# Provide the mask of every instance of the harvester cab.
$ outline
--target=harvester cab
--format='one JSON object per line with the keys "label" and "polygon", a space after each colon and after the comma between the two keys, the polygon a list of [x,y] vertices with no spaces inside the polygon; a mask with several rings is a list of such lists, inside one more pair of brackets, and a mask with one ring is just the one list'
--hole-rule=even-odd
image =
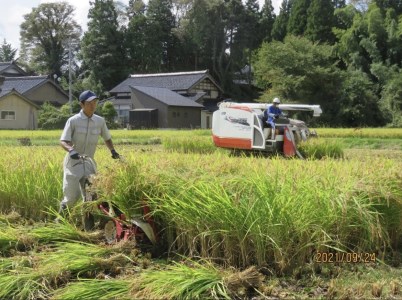
{"label": "harvester cab", "polygon": [[[220,102],[218,110],[213,113],[212,128],[212,132],[214,144],[218,147],[256,152],[269,153],[280,153],[287,157],[297,156],[302,157],[297,149],[297,145],[300,141],[304,141],[315,135],[315,131],[310,131],[304,122],[299,120],[287,118],[286,117],[275,119],[275,130],[269,127],[263,120],[263,112],[271,106],[271,104],[257,103],[248,103]],[[320,116],[322,111],[319,105],[291,104],[280,104],[279,107],[285,114],[296,111],[307,111],[312,112],[314,117]]]}

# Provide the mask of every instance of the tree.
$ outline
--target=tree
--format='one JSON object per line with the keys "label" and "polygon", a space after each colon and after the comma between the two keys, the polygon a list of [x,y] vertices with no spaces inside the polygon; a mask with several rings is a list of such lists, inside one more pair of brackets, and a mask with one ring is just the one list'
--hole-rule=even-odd
{"label": "tree", "polygon": [[13,61],[15,58],[16,53],[17,49],[13,49],[11,45],[12,44],[7,43],[6,38],[5,40],[4,38],[3,43],[0,47],[0,61],[4,62]]}
{"label": "tree", "polygon": [[332,0],[333,5],[334,9],[342,8],[346,6],[346,1],[344,0]]}
{"label": "tree", "polygon": [[382,106],[388,113],[391,116],[390,125],[394,127],[402,127],[402,77],[401,70],[397,71],[399,72],[395,72],[391,79],[387,81],[387,83],[384,87],[382,94]]}
{"label": "tree", "polygon": [[371,55],[373,61],[385,61],[387,54],[387,31],[386,31],[384,19],[380,10],[374,2],[369,7],[367,14],[367,26],[368,36],[369,40],[373,43],[373,47],[371,47],[376,49],[376,54]]}
{"label": "tree", "polygon": [[34,70],[39,73],[50,74],[54,74],[60,77],[68,68],[68,57],[69,45],[77,45],[81,34],[81,27],[73,20],[74,12],[74,7],[65,2],[58,3],[44,3],[33,9],[31,13],[24,15],[24,22],[20,25],[21,56],[22,60]]}
{"label": "tree", "polygon": [[402,68],[402,17],[399,18],[399,24],[400,30],[398,30],[398,18],[395,14],[395,12],[393,9],[389,9],[386,14],[385,23],[387,34],[387,53],[386,57],[390,65],[397,65]]}
{"label": "tree", "polygon": [[294,0],[294,1],[290,10],[289,18],[287,26],[287,30],[288,34],[297,35],[295,36],[303,35],[306,29],[307,25],[307,12],[310,6],[311,0]]}
{"label": "tree", "polygon": [[369,5],[372,0],[349,0],[350,4],[351,4],[357,8],[359,10],[364,12],[365,11],[368,9]]}
{"label": "tree", "polygon": [[359,70],[355,70],[346,72],[342,83],[339,107],[336,116],[336,125],[341,126],[355,127],[368,126],[376,127],[385,125],[386,120],[382,111],[379,106],[379,100],[376,94],[376,86],[365,73]]}
{"label": "tree", "polygon": [[127,14],[130,20],[134,17],[140,15],[144,15],[146,10],[146,6],[143,0],[130,0],[128,5],[127,8]]}
{"label": "tree", "polygon": [[[238,71],[240,69],[247,63],[249,57],[247,52],[251,49],[257,47],[258,41],[256,41],[258,38],[258,34],[250,35],[250,32],[257,32],[258,20],[258,3],[254,0],[247,1],[247,7],[245,8],[240,0],[229,0],[224,7],[224,30],[226,46],[230,54],[226,56],[225,68],[221,68],[221,71],[225,70],[224,73],[228,73],[229,69]],[[222,63],[219,67],[223,67]],[[224,62],[222,59],[220,63]],[[224,79],[226,76],[222,76]]]}
{"label": "tree", "polygon": [[41,108],[38,115],[38,127],[42,129],[62,129],[64,126],[67,120],[70,116],[69,112],[70,112],[69,108],[62,110],[62,111],[53,106],[50,103],[46,102],[41,106]]}
{"label": "tree", "polygon": [[325,42],[334,43],[334,36],[332,32],[332,28],[334,24],[334,9],[333,4],[331,0],[311,0],[311,3],[307,13],[306,37],[307,37],[314,42]]}
{"label": "tree", "polygon": [[95,0],[91,5],[88,16],[88,29],[85,33],[81,44],[82,58],[86,69],[89,70],[92,84],[101,84],[102,88],[108,90],[112,88],[127,76],[127,63],[125,57],[125,52],[123,46],[123,35],[119,28],[117,20],[117,14],[115,9],[113,0]]}
{"label": "tree", "polygon": [[147,16],[147,26],[145,27],[146,43],[147,51],[148,55],[147,59],[148,65],[147,64],[148,71],[153,72],[167,71],[174,68],[174,55],[173,50],[175,40],[171,30],[175,27],[175,20],[172,11],[172,0],[149,0],[146,16]]}
{"label": "tree", "polygon": [[320,45],[313,43],[307,39],[302,37],[296,37],[290,35],[285,38],[284,42],[275,41],[270,43],[264,43],[254,58],[255,77],[258,85],[261,89],[265,90],[265,94],[261,100],[272,99],[274,95],[280,96],[290,102],[296,102],[316,104],[321,104],[324,112],[322,119],[329,123],[332,122],[335,115],[340,88],[342,81],[342,73],[334,66],[335,58],[332,54],[332,47],[328,45]]}
{"label": "tree", "polygon": [[402,1],[400,0],[373,0],[377,6],[378,7],[384,12],[390,8],[395,10],[396,14],[398,14],[398,15],[402,13]]}
{"label": "tree", "polygon": [[358,13],[357,9],[353,6],[349,5],[347,6],[335,9],[334,14],[335,20],[335,24],[333,30],[334,31],[336,36],[338,36],[347,29],[351,27],[353,23],[354,16]]}
{"label": "tree", "polygon": [[114,107],[112,102],[108,101],[106,101],[102,106],[101,111],[102,115],[105,119],[107,126],[112,129],[115,128],[116,128],[116,123],[115,125],[114,119],[117,115],[117,113]]}
{"label": "tree", "polygon": [[271,0],[265,0],[264,4],[261,11],[260,28],[261,32],[262,40],[269,42],[272,40],[272,32],[274,23],[276,18]]}
{"label": "tree", "polygon": [[[260,19],[259,4],[257,0],[247,0],[246,4],[244,8],[244,17],[239,25],[243,32],[239,32],[245,36],[244,40],[245,43],[244,48],[253,50],[260,46],[261,42],[263,38],[261,30],[262,29],[260,25]],[[243,8],[242,9],[241,5],[236,13],[236,17],[243,13],[242,12]],[[250,34],[254,32],[256,34]]]}
{"label": "tree", "polygon": [[292,6],[293,0],[283,0],[280,8],[280,12],[277,18],[275,19],[272,30],[272,38],[275,40],[279,41],[283,41],[287,34],[287,26],[289,18],[290,11]]}
{"label": "tree", "polygon": [[344,11],[348,11],[348,14],[352,12],[353,18],[352,25],[345,30],[339,29],[335,30],[336,35],[339,42],[335,46],[334,51],[335,49],[336,54],[340,59],[343,65],[347,68],[351,70],[361,70],[369,74],[371,60],[368,53],[362,46],[361,42],[363,38],[368,38],[367,28],[367,24],[363,14],[357,10],[353,9],[345,8]]}
{"label": "tree", "polygon": [[209,69],[212,75],[218,77],[219,81],[221,79],[219,67],[224,65],[224,61],[227,57],[227,46],[225,22],[224,18],[226,18],[226,9],[223,1],[217,1],[197,0],[188,15],[188,22],[187,31],[193,45],[194,59],[194,69]]}
{"label": "tree", "polygon": [[139,73],[146,72],[148,68],[148,55],[149,53],[147,43],[147,19],[145,15],[145,3],[141,0],[130,0],[129,7],[128,5],[127,12],[130,18],[129,20],[128,27],[125,34],[125,48],[127,49],[129,69],[130,73],[137,72]]}

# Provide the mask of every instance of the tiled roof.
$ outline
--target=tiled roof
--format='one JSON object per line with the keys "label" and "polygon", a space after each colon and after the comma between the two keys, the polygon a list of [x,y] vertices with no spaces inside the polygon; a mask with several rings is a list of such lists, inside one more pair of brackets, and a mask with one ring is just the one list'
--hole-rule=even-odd
{"label": "tiled roof", "polygon": [[35,103],[36,102],[31,101],[27,98],[13,89],[14,90],[8,91],[5,93],[1,93],[0,99],[1,101],[1,98],[6,96],[10,94],[14,94],[18,95],[21,99],[25,101],[36,108],[40,109],[40,106]]}
{"label": "tiled roof", "polygon": [[109,92],[113,93],[130,93],[130,86],[137,86],[156,87],[169,89],[173,91],[186,90],[190,89],[194,85],[205,77],[209,77],[207,69],[202,71],[188,72],[170,73],[148,74],[142,74],[132,75],[124,81],[115,87]]}
{"label": "tiled roof", "polygon": [[25,71],[18,66],[15,62],[11,61],[9,62],[0,62],[0,74],[6,74],[8,69],[14,69],[14,72],[12,72],[8,75],[15,76],[23,76],[27,75]]}
{"label": "tiled roof", "polygon": [[203,106],[197,103],[192,100],[182,96],[177,93],[170,90],[166,88],[146,87],[142,86],[131,86],[133,92],[138,91],[151,97],[167,105],[171,106],[175,106],[194,107],[203,108]]}
{"label": "tiled roof", "polygon": [[11,65],[11,62],[0,62],[0,73]]}
{"label": "tiled roof", "polygon": [[33,88],[43,84],[48,81],[48,77],[46,76],[26,76],[22,77],[5,77],[5,79],[2,85],[0,85],[0,96],[1,96],[9,92],[13,89],[15,89],[18,93],[23,94],[27,92]]}

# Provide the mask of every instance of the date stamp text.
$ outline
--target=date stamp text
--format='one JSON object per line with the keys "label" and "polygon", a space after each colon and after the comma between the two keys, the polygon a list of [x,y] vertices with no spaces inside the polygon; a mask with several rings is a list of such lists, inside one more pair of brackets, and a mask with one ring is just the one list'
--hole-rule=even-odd
{"label": "date stamp text", "polygon": [[317,251],[314,255],[314,262],[319,263],[371,263],[376,262],[376,253],[362,252],[321,252]]}

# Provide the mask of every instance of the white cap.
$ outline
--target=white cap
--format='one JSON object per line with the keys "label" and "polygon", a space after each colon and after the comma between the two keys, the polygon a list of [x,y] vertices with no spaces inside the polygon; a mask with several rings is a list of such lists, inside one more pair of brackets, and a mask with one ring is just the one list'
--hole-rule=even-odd
{"label": "white cap", "polygon": [[276,97],[276,98],[273,99],[273,103],[278,103],[279,104],[280,103],[280,99]]}

